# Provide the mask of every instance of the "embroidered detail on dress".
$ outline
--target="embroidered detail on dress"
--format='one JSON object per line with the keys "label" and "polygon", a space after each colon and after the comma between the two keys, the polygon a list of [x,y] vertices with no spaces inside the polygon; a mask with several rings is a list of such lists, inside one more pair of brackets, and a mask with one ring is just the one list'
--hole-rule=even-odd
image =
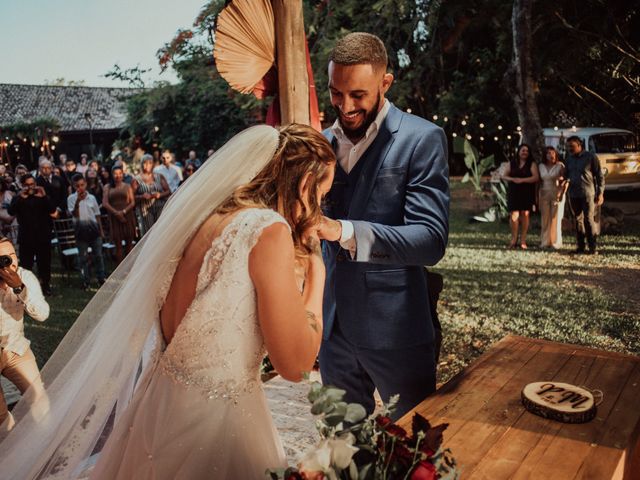
{"label": "embroidered detail on dress", "polygon": [[262,230],[277,221],[287,223],[282,217],[272,210],[258,209],[248,209],[238,213],[212,243],[204,258],[198,277],[195,296],[160,361],[159,368],[172,380],[188,388],[195,388],[208,398],[235,401],[242,395],[252,392],[260,386],[259,367],[265,352],[262,336],[257,317],[255,290],[249,275],[248,264],[249,253],[257,241]]}

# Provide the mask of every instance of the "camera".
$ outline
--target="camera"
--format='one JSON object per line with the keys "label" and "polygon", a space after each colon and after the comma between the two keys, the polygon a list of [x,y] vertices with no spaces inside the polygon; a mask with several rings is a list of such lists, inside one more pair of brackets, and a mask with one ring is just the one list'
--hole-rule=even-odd
{"label": "camera", "polygon": [[0,255],[0,268],[4,268],[10,266],[12,263],[12,259],[10,256],[6,255]]}

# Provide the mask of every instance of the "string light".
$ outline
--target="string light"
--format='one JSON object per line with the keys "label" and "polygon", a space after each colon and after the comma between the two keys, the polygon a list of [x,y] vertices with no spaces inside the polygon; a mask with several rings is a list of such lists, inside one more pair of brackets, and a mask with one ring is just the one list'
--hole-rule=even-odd
{"label": "string light", "polygon": [[498,125],[498,128],[497,126],[498,130],[502,130],[503,129],[502,125]]}
{"label": "string light", "polygon": [[511,138],[511,135],[507,135],[506,139],[507,138],[509,140],[511,140],[512,136]]}
{"label": "string light", "polygon": [[554,126],[554,131],[558,131],[559,130],[558,126]]}
{"label": "string light", "polygon": [[57,136],[53,136],[52,139],[53,142],[56,143],[59,141],[59,137]]}
{"label": "string light", "polygon": [[452,133],[452,137],[455,137],[453,138],[457,137],[457,133],[453,132],[455,133]]}
{"label": "string light", "polygon": [[498,141],[498,137],[496,136],[494,136],[494,141]]}
{"label": "string light", "polygon": [[485,127],[484,123],[480,123],[479,126],[479,128],[483,129]]}
{"label": "string light", "polygon": [[465,136],[467,140],[471,140],[472,138],[473,137],[469,134],[465,134],[467,135]]}
{"label": "string light", "polygon": [[462,126],[466,126],[467,124],[466,120],[462,120],[461,123]]}
{"label": "string light", "polygon": [[444,122],[448,122],[448,118],[446,115],[443,119]]}
{"label": "string light", "polygon": [[411,108],[407,108],[406,111],[408,113],[412,113],[412,109]]}
{"label": "string light", "polygon": [[518,127],[516,128],[519,133],[521,130],[522,130],[520,126],[516,126]]}
{"label": "string light", "polygon": [[577,131],[577,127],[576,126],[572,126],[571,129],[573,132]]}
{"label": "string light", "polygon": [[435,121],[439,120],[438,119],[438,115],[433,115],[432,119]]}
{"label": "string light", "polygon": [[484,137],[482,136],[480,136],[480,141],[484,141]]}

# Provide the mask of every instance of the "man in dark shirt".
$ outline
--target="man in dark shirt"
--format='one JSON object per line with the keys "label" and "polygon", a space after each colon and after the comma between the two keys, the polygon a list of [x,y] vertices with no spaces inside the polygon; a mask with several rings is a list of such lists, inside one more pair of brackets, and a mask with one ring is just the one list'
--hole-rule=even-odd
{"label": "man in dark shirt", "polygon": [[23,186],[22,191],[14,197],[8,209],[9,214],[17,217],[19,225],[18,237],[20,265],[29,270],[33,270],[34,256],[38,265],[38,276],[45,296],[50,294],[51,263],[52,213],[56,212],[56,207],[52,204],[43,187],[37,186],[35,178],[30,174],[26,174],[20,179]]}
{"label": "man in dark shirt", "polygon": [[569,193],[570,206],[574,214],[577,237],[577,246],[576,253],[585,253],[585,239],[589,249],[588,253],[596,255],[596,227],[594,218],[595,214],[595,207],[604,204],[604,176],[598,159],[594,153],[588,151],[584,151],[580,138],[576,136],[572,136],[567,139],[569,154],[565,162],[566,170],[566,176],[569,182]]}
{"label": "man in dark shirt", "polygon": [[39,162],[39,173],[36,179],[36,184],[44,188],[46,193],[50,200],[57,209],[59,214],[66,217],[67,201],[67,196],[68,190],[65,181],[60,177],[52,173],[52,164],[47,158],[42,158]]}

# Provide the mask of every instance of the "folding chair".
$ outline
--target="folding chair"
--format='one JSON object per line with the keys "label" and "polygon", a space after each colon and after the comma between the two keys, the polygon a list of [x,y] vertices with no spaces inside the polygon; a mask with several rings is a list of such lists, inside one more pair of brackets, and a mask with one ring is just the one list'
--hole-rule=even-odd
{"label": "folding chair", "polygon": [[[56,245],[62,258],[70,258],[77,257],[79,253],[79,250],[76,245],[75,230],[73,222],[73,219],[63,218],[65,219],[54,219],[53,222],[55,238],[57,241]],[[69,278],[69,269],[64,268],[66,277]]]}

